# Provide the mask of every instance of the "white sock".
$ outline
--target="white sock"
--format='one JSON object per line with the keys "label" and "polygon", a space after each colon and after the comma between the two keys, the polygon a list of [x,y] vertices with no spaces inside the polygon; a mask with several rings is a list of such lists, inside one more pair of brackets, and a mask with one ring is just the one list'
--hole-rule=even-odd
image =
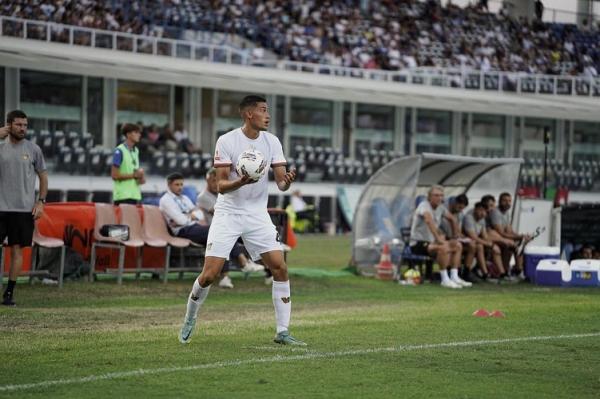
{"label": "white sock", "polygon": [[444,283],[448,282],[449,280],[448,274],[446,269],[445,268],[441,270],[440,271],[441,281]]}
{"label": "white sock", "polygon": [[454,268],[452,268],[451,271],[450,279],[454,281],[459,281],[460,279],[459,275],[458,274],[458,269]]}
{"label": "white sock", "polygon": [[272,288],[272,296],[275,312],[277,333],[288,330],[291,314],[290,283],[289,285],[289,280],[284,282],[277,281],[273,281]]}
{"label": "white sock", "polygon": [[210,286],[203,288],[199,285],[198,279],[196,279],[191,292],[188,299],[186,312],[185,316],[186,320],[195,319],[201,306],[207,297],[210,290]]}

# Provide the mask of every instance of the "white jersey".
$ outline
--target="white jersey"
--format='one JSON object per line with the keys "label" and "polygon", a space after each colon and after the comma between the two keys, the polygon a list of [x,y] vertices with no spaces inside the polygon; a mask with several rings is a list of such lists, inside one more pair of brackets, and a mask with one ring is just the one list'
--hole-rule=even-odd
{"label": "white jersey", "polygon": [[[237,128],[218,138],[215,151],[214,162],[214,167],[230,167],[230,181],[240,178],[236,171],[235,165],[240,154],[246,150],[253,149],[260,151],[265,158],[267,172],[269,167],[287,164],[279,139],[274,135],[265,131],[261,131],[257,139],[250,139],[243,132],[241,128]],[[258,212],[266,212],[268,200],[268,173],[265,173],[258,182],[246,185],[225,194],[219,193],[215,207],[215,214],[254,214]]]}

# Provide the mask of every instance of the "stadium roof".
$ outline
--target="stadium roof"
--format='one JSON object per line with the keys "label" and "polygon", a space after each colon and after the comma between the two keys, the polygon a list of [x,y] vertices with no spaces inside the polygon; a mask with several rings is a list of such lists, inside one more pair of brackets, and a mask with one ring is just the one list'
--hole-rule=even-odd
{"label": "stadium roof", "polygon": [[296,72],[182,59],[173,57],[148,55],[31,40],[3,37],[0,43],[0,65],[11,67],[112,78],[239,91],[253,91],[274,94],[355,102],[459,111],[548,118],[557,119],[600,121],[600,99],[574,96],[530,95],[463,90],[401,83],[393,84],[386,82]]}

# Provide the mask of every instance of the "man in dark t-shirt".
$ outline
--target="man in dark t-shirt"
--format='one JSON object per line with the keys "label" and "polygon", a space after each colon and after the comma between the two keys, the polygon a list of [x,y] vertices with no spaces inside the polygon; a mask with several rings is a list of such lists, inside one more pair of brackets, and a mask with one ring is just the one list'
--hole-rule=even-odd
{"label": "man in dark t-shirt", "polygon": [[[21,270],[23,260],[22,251],[23,247],[31,247],[35,221],[42,216],[47,193],[48,183],[45,161],[41,149],[35,144],[25,139],[27,128],[27,115],[18,109],[7,113],[7,125],[0,130],[0,245],[7,239],[11,252],[11,258],[8,284],[3,296],[2,304],[8,306],[15,306],[13,295],[17,278]],[[36,175],[39,179],[39,195],[36,201],[35,195]]]}

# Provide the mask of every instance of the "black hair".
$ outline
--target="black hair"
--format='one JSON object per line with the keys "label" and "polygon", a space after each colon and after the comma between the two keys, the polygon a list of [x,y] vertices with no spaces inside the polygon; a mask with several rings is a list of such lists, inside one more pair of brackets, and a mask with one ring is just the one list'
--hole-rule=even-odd
{"label": "black hair", "polygon": [[505,198],[506,196],[511,197],[510,193],[506,192],[504,192],[500,194],[498,198],[498,202],[500,202],[504,196]]}
{"label": "black hair", "polygon": [[141,129],[139,125],[135,124],[128,123],[124,124],[121,130],[121,133],[125,136],[127,136],[128,133],[137,131],[141,133]]}
{"label": "black hair", "polygon": [[467,207],[469,203],[468,198],[465,194],[460,194],[454,198],[454,203],[457,204],[461,204]]}
{"label": "black hair", "polygon": [[178,172],[176,172],[169,174],[167,177],[167,181],[169,184],[177,180],[183,180],[184,178],[183,174],[182,174]]}
{"label": "black hair", "polygon": [[486,205],[484,203],[480,201],[480,202],[475,203],[474,208],[481,208],[486,209]]}
{"label": "black hair", "polygon": [[487,207],[488,203],[491,201],[495,202],[495,198],[492,195],[488,194],[489,195],[485,195],[481,198],[481,202]]}
{"label": "black hair", "polygon": [[241,113],[247,108],[255,105],[262,102],[266,103],[267,101],[264,97],[257,95],[249,95],[245,97],[244,97],[240,103],[239,106],[239,112]]}
{"label": "black hair", "polygon": [[23,111],[19,110],[13,110],[8,113],[6,119],[7,124],[11,124],[15,119],[19,118],[23,118],[23,119],[27,118],[27,116]]}

